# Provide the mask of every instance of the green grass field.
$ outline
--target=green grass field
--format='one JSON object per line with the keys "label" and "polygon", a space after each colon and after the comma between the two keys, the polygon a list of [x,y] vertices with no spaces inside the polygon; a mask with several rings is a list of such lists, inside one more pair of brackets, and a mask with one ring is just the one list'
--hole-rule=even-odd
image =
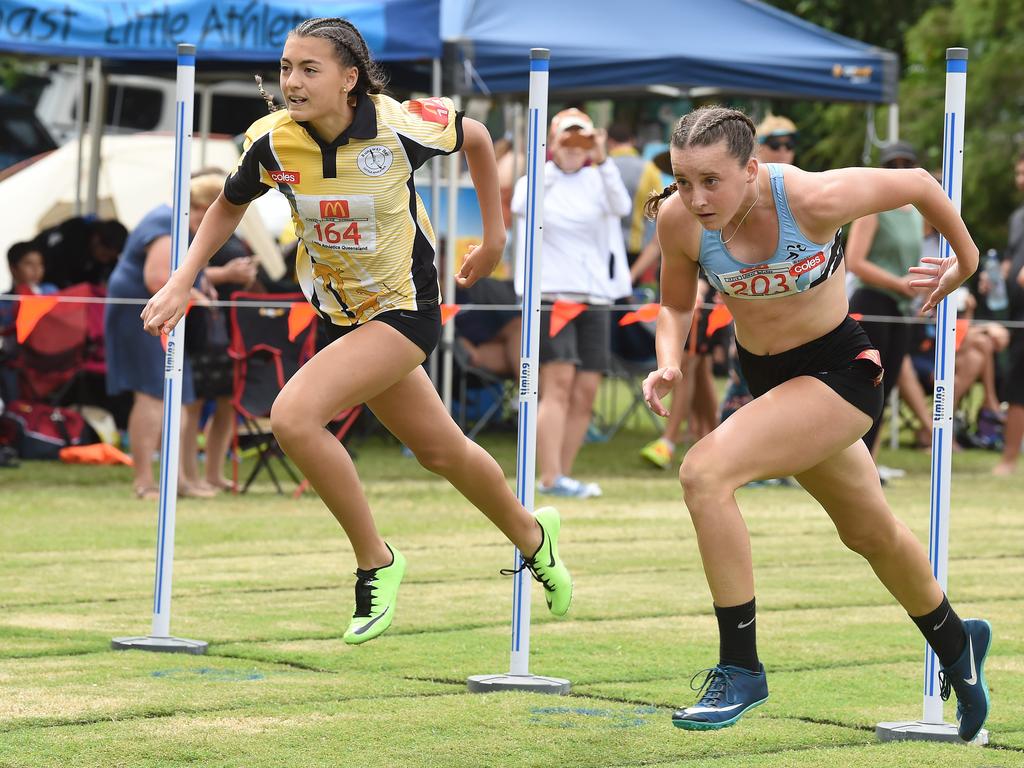
{"label": "green grass field", "polygon": [[[993,702],[990,747],[875,742],[875,723],[920,717],[923,639],[859,558],[843,548],[823,512],[802,491],[773,488],[740,491],[740,501],[753,536],[761,655],[769,671],[771,699],[735,727],[712,733],[685,733],[670,726],[670,710],[693,701],[689,677],[717,659],[717,635],[691,527],[674,474],[645,468],[635,456],[647,433],[621,433],[613,442],[584,447],[578,475],[602,482],[604,498],[562,503],[564,555],[577,581],[569,617],[552,620],[534,589],[531,671],[571,679],[572,696],[466,693],[466,676],[507,671],[511,582],[497,572],[511,563],[512,547],[449,486],[400,456],[396,444],[375,438],[358,445],[358,462],[382,532],[404,550],[410,562],[395,625],[380,640],[350,648],[340,641],[351,607],[353,558],[341,531],[316,497],[292,501],[261,487],[247,496],[179,502],[172,621],[173,634],[209,641],[208,656],[109,651],[111,637],[149,633],[155,542],[155,505],[131,497],[129,471],[33,463],[0,474],[0,766],[354,766],[733,767],[1024,766],[1024,524],[1020,516],[1021,480],[989,480],[994,454],[959,453],[954,464],[950,597],[962,615],[988,617],[996,633],[987,671]],[[882,458],[909,471],[887,490],[893,507],[927,541],[928,455],[905,451]],[[514,464],[514,437],[500,434],[484,441],[510,473]]]}

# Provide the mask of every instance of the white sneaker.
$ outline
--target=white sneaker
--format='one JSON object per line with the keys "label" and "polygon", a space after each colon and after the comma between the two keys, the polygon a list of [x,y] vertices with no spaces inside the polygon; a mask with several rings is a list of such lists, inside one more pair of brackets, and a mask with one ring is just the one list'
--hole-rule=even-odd
{"label": "white sneaker", "polygon": [[905,470],[889,467],[882,465],[877,465],[877,469],[880,479],[884,482],[895,479],[903,478],[906,474]]}
{"label": "white sneaker", "polygon": [[536,490],[541,494],[566,497],[572,497],[584,499],[601,493],[600,488],[596,487],[597,494],[593,493],[591,488],[570,477],[562,475],[557,478],[549,487],[539,483]]}

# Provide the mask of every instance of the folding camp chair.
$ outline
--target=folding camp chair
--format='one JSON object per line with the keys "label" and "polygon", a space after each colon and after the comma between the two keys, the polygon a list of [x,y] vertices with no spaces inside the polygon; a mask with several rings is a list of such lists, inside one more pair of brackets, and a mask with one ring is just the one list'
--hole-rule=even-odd
{"label": "folding camp chair", "polygon": [[[102,306],[79,302],[60,301],[37,321],[29,334],[19,345],[13,363],[18,372],[20,399],[57,406],[81,375],[102,375],[106,373],[101,352],[96,351],[102,349]],[[93,297],[103,294],[90,285],[82,283],[60,291],[56,297]],[[96,322],[97,307],[100,320]]]}
{"label": "folding camp chair", "polygon": [[[290,302],[305,307],[305,297],[300,294],[267,294],[236,292],[230,297],[237,302],[251,302],[254,306],[232,306],[230,314],[231,344],[228,351],[234,362],[232,402],[238,418],[235,425],[234,442],[236,486],[239,454],[242,447],[255,449],[258,460],[240,490],[245,493],[261,471],[265,469],[278,493],[284,493],[274,469],[275,463],[297,485],[299,494],[306,486],[288,461],[269,428],[268,420],[274,400],[289,379],[315,352],[316,333],[318,321],[315,317],[302,328],[291,319],[293,310],[285,307],[266,307],[259,304]],[[342,441],[361,410],[361,406],[355,406],[338,415],[332,423],[340,422],[341,427],[334,432]]]}
{"label": "folding camp chair", "polygon": [[660,434],[664,425],[647,407],[642,394],[642,384],[649,372],[657,368],[652,323],[637,323],[621,327],[618,322],[625,312],[613,311],[611,332],[612,350],[607,378],[600,389],[600,405],[595,410],[594,425],[603,441],[611,439],[621,428],[637,419],[643,421],[639,414],[646,413],[655,431]]}
{"label": "folding camp chair", "polygon": [[[455,365],[454,373],[457,389],[456,421],[468,438],[472,440],[491,422],[502,415],[503,410],[516,394],[514,378],[496,374],[487,369],[472,365],[468,352],[456,339],[451,348]],[[444,341],[441,349],[447,348]]]}
{"label": "folding camp chair", "polygon": [[617,356],[613,353],[609,370],[600,395],[600,406],[595,408],[594,425],[600,436],[601,441],[610,440],[621,429],[635,419],[644,420],[639,414],[646,414],[654,430],[660,434],[664,427],[663,423],[647,407],[642,394],[642,384],[647,375],[658,366],[655,360],[631,360]]}

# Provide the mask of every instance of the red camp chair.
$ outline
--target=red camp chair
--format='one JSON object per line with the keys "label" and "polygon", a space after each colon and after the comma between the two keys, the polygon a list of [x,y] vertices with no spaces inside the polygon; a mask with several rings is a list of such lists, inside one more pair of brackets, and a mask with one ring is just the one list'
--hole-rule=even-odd
{"label": "red camp chair", "polygon": [[[302,310],[307,307],[305,297],[300,294],[268,294],[235,292],[230,299],[237,302],[252,302],[254,307],[232,306],[230,314],[231,344],[228,351],[234,362],[232,403],[237,414],[234,441],[234,467],[236,486],[237,482],[239,452],[244,443],[257,451],[257,461],[240,490],[246,492],[260,472],[265,469],[278,493],[284,493],[273,467],[276,463],[297,485],[296,495],[300,495],[308,484],[300,479],[286,458],[267,424],[274,399],[294,373],[315,353],[316,333],[318,320]],[[362,409],[361,405],[346,410],[332,421],[332,428],[339,440],[343,441]],[[294,308],[258,306],[262,304],[292,302]],[[240,434],[239,421],[244,432]]]}
{"label": "red camp chair", "polygon": [[[65,301],[59,301],[38,319],[26,338],[20,342],[14,364],[19,373],[20,398],[24,400],[52,404],[58,404],[79,376],[90,374],[105,376],[102,330],[102,304]],[[102,297],[104,291],[84,282],[60,291],[52,297]]]}

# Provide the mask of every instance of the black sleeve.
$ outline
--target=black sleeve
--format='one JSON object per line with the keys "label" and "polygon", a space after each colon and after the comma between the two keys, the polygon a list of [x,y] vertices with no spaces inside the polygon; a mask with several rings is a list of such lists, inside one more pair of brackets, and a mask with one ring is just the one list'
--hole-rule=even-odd
{"label": "black sleeve", "polygon": [[224,189],[224,196],[231,203],[235,205],[245,205],[266,193],[271,188],[262,181],[263,169],[269,166],[260,160],[270,151],[270,134],[268,133],[253,142],[243,155],[233,173],[229,175],[225,182]]}

